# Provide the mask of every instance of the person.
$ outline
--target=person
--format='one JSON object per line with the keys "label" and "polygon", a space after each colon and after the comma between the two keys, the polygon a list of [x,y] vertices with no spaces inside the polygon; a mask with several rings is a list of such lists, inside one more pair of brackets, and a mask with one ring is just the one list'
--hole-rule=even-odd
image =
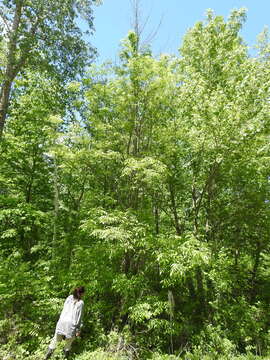
{"label": "person", "polygon": [[84,305],[82,298],[85,292],[85,287],[81,286],[74,289],[73,293],[66,298],[60,317],[57,323],[54,336],[51,341],[46,355],[45,360],[49,359],[53,353],[57,345],[57,343],[64,339],[65,339],[64,353],[64,357],[67,358],[69,356],[72,343],[76,336],[80,336],[80,330],[82,326],[83,311]]}

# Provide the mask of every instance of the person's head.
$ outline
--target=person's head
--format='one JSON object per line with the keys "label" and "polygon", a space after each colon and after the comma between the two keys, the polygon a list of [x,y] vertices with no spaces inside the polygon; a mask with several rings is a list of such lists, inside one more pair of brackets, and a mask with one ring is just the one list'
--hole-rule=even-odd
{"label": "person's head", "polygon": [[79,286],[81,287],[76,287],[73,292],[73,297],[76,299],[81,299],[82,295],[85,293],[85,289],[84,286]]}

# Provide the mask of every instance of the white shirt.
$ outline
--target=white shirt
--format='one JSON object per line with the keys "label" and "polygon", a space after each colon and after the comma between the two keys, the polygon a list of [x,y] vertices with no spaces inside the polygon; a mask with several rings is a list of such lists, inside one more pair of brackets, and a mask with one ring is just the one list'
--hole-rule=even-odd
{"label": "white shirt", "polygon": [[84,303],[83,300],[74,299],[73,295],[69,295],[65,301],[64,306],[59,319],[56,326],[56,333],[62,335],[66,336],[66,338],[70,338],[75,336],[77,331],[81,328],[82,324],[82,320]]}

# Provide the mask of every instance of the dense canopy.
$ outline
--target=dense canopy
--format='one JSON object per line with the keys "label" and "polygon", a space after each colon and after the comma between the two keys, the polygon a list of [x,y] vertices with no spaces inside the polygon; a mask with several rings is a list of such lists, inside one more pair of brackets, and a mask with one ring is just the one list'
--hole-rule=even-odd
{"label": "dense canopy", "polygon": [[[131,31],[123,42],[118,64],[89,65],[93,59],[93,50],[89,52],[74,19],[81,14],[87,18],[92,29],[92,1],[63,1],[63,7],[53,1],[2,1],[2,29],[16,23],[16,12],[22,5],[20,23],[12,34],[0,38],[1,97],[0,110],[5,111],[0,146],[0,357],[4,359],[39,359],[43,357],[65,298],[77,284],[86,286],[84,330],[82,338],[75,342],[72,359],[187,359],[254,359],[266,357],[270,352],[270,303],[269,250],[270,224],[269,143],[270,105],[269,101],[270,67],[267,34],[262,34],[258,47],[258,55],[250,56],[246,45],[239,34],[245,19],[244,10],[233,11],[227,21],[211,13],[187,32],[177,56],[170,55],[152,56],[150,47],[140,48],[138,34]],[[3,95],[9,85],[7,102]]]}

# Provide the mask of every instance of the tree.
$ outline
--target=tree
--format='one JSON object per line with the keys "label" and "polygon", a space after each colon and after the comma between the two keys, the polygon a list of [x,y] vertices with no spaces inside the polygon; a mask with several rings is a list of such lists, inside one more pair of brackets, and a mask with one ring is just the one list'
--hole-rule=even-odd
{"label": "tree", "polygon": [[[150,51],[138,50],[137,33],[131,32],[125,41],[121,54],[122,65],[114,69],[116,75],[102,81],[92,80],[87,96],[89,103],[89,127],[92,137],[91,154],[96,153],[99,165],[94,167],[93,183],[100,195],[89,210],[89,219],[84,221],[85,238],[81,245],[92,242],[94,253],[105,246],[113,273],[112,287],[117,290],[110,296],[120,303],[120,312],[114,316],[122,323],[132,324],[137,339],[139,327],[150,330],[154,323],[156,335],[146,340],[153,345],[161,332],[171,335],[171,349],[179,337],[172,336],[180,332],[183,343],[201,331],[211,338],[206,323],[211,321],[215,328],[220,323],[230,323],[230,340],[236,338],[239,349],[244,341],[240,331],[252,338],[252,344],[262,333],[262,329],[255,326],[254,333],[243,326],[251,314],[251,303],[263,298],[258,282],[268,286],[270,282],[261,276],[269,249],[267,220],[269,216],[269,204],[263,200],[269,198],[269,184],[266,165],[269,104],[269,71],[259,60],[250,58],[239,33],[245,17],[245,11],[233,11],[227,22],[221,17],[209,13],[206,21],[197,23],[186,35],[179,58],[163,57],[154,60]],[[170,316],[172,325],[168,326],[168,315],[163,308],[168,292],[175,298],[174,317]],[[131,219],[127,219],[128,227],[123,226],[124,215],[131,212],[145,232],[142,236]],[[243,307],[247,314],[241,313],[240,325],[235,328],[229,314],[235,320]],[[137,286],[142,272],[147,287]],[[234,306],[235,296],[242,306]],[[254,208],[261,219],[252,216]],[[110,284],[104,291],[105,298]]]}
{"label": "tree", "polygon": [[0,138],[3,132],[7,115],[12,87],[15,78],[25,69],[30,66],[38,67],[42,69],[48,69],[53,73],[64,81],[82,73],[82,71],[93,56],[94,50],[84,40],[80,29],[77,22],[81,19],[85,20],[90,31],[93,31],[93,21],[92,6],[99,1],[93,0],[81,1],[65,0],[61,1],[61,7],[56,1],[34,0],[30,1],[22,0],[4,0],[0,8],[0,23],[4,36],[4,44],[5,60],[0,62],[1,77],[0,100]]}
{"label": "tree", "polygon": [[[91,298],[87,307],[85,343],[95,347],[103,346],[107,333],[116,328],[108,337],[110,348],[119,354],[122,349],[128,357],[144,359],[165,357],[150,355],[153,348],[160,352],[178,352],[173,358],[197,358],[233,358],[236,352],[268,353],[269,347],[269,222],[270,215],[269,198],[269,61],[267,35],[263,36],[260,43],[261,55],[257,58],[251,58],[239,34],[246,13],[241,10],[233,12],[227,21],[209,12],[206,20],[196,24],[186,35],[178,57],[166,55],[154,59],[149,48],[138,47],[138,34],[131,31],[123,42],[119,66],[105,64],[99,69],[92,65],[88,77],[65,84],[65,96],[58,97],[62,85],[60,77],[51,77],[52,71],[38,72],[28,69],[15,79],[8,121],[2,141],[0,161],[0,280],[1,304],[0,339],[5,343],[0,352],[3,358],[20,348],[31,352],[38,348],[53,326],[60,299],[79,279],[87,285]],[[80,121],[65,121],[70,107],[75,113],[80,111]],[[130,357],[127,353],[128,349],[134,352]],[[37,351],[33,358],[40,357]],[[88,352],[81,357],[88,358]]]}

